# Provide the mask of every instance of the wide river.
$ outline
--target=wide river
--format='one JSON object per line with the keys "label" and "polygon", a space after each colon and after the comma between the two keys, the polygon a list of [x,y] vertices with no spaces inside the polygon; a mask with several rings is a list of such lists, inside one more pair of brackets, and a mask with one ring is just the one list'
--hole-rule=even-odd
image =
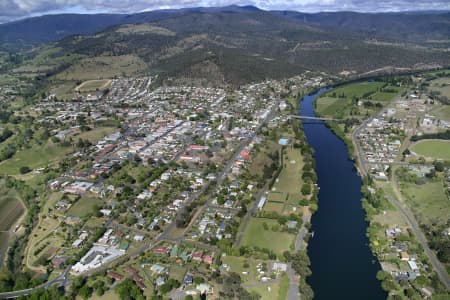
{"label": "wide river", "polygon": [[[319,209],[312,219],[312,230],[315,236],[309,241],[308,252],[311,262],[312,275],[308,281],[315,293],[314,299],[339,299],[371,300],[386,299],[387,295],[381,288],[381,284],[376,278],[376,274],[380,267],[378,262],[371,252],[366,234],[366,223],[364,219],[364,213],[361,202],[361,190],[362,181],[348,155],[345,144],[327,127],[320,121],[312,121],[316,124],[309,121],[304,121],[304,129],[308,142],[313,147],[319,188]],[[301,116],[315,116],[313,102],[321,94],[328,90],[324,88],[317,92],[302,99],[301,106]]]}

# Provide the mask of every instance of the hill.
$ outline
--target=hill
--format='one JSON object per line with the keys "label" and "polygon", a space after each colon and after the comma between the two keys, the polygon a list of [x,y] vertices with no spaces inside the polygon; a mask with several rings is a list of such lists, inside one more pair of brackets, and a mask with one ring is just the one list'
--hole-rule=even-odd
{"label": "hill", "polygon": [[[44,43],[52,42],[74,34],[92,34],[103,30],[112,25],[152,22],[186,14],[199,13],[218,13],[222,12],[257,13],[263,11],[253,6],[229,6],[225,7],[199,8],[191,8],[172,10],[160,10],[126,15],[122,14],[95,14],[91,15],[73,14],[48,15],[39,17],[30,18],[0,25],[0,48],[7,49],[15,49],[40,45]],[[436,42],[435,47],[443,44],[448,48],[448,38],[450,34],[450,12],[386,13],[326,12],[313,14],[290,11],[272,11],[271,13],[305,24],[321,28],[328,31],[341,31],[358,34],[370,38],[393,39],[402,41],[419,42]]]}
{"label": "hill", "polygon": [[[224,8],[192,9],[159,11],[123,16],[127,21],[114,19],[117,15],[105,17],[106,22],[117,22],[98,33],[68,36],[52,44],[27,53],[31,57],[13,72],[27,74],[31,73],[56,80],[73,80],[77,81],[143,74],[159,74],[164,78],[172,77],[176,80],[214,84],[229,83],[238,84],[270,78],[280,78],[295,75],[304,70],[322,71],[330,73],[338,73],[344,70],[360,73],[387,68],[420,68],[428,66],[449,66],[450,58],[445,49],[424,43],[421,26],[411,29],[408,39],[417,36],[417,42],[395,40],[392,35],[374,40],[375,35],[370,35],[363,28],[357,32],[358,21],[351,21],[353,13],[335,13],[330,19],[342,18],[341,28],[331,28],[333,23],[326,20],[326,14],[315,14],[316,20],[309,21],[301,18],[302,14],[292,13],[263,11],[256,8],[231,6]],[[447,14],[432,14],[438,23],[448,19]],[[436,26],[435,39],[449,29]],[[407,31],[407,24],[403,24],[400,17],[403,30]],[[384,30],[376,29],[379,34]]]}

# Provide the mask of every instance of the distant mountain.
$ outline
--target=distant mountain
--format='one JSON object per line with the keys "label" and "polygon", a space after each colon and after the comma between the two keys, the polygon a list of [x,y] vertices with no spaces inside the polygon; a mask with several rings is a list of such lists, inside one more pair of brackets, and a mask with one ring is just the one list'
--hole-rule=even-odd
{"label": "distant mountain", "polygon": [[[191,8],[168,10],[160,10],[126,15],[120,14],[102,14],[88,15],[70,14],[50,15],[26,19],[0,25],[0,48],[14,50],[25,47],[30,47],[59,40],[65,37],[76,34],[90,34],[101,31],[112,25],[141,23],[146,22],[153,22],[177,16],[195,13],[263,13],[259,8],[252,6],[228,6],[226,7],[198,8]],[[374,14],[349,12],[332,12],[311,14],[289,11],[274,11],[268,13],[280,16],[308,25],[328,30],[358,34],[366,37],[390,39],[405,41],[422,42],[428,40],[447,40],[450,35],[450,12],[422,12]]]}
{"label": "distant mountain", "polygon": [[[133,76],[141,74],[161,74],[160,78],[214,84],[229,83],[238,84],[272,78],[284,78],[298,74],[304,70],[321,71],[335,74],[344,70],[360,73],[387,68],[420,68],[428,66],[449,66],[448,38],[444,38],[450,26],[445,26],[449,21],[449,13],[409,14],[361,14],[348,12],[309,14],[266,11],[250,6],[231,6],[220,8],[195,8],[147,12],[130,15],[68,15],[48,16],[26,20],[0,26],[0,40],[7,39],[10,47],[27,45],[31,46],[52,40],[57,41],[25,53],[23,64],[11,71],[17,74],[37,75],[46,80],[78,81],[119,76]],[[21,36],[21,44],[14,44],[14,36]],[[432,43],[424,42],[429,39],[436,39]]]}
{"label": "distant mountain", "polygon": [[439,12],[435,11],[429,12],[380,13],[333,12],[327,12],[312,14],[308,14],[289,11],[279,11],[274,13],[287,17],[312,26],[318,26],[324,29],[333,30],[346,31],[363,35],[369,38],[391,39],[396,40],[414,42],[423,42],[433,40],[448,40],[450,36],[450,12]]}
{"label": "distant mountain", "polygon": [[40,16],[3,24],[0,24],[0,48],[14,50],[20,48],[25,48],[59,40],[70,35],[81,34],[92,34],[103,30],[110,26],[120,24],[134,23],[151,22],[178,15],[191,13],[224,12],[240,12],[259,11],[258,8],[251,6],[228,6],[217,8],[191,8],[167,10],[158,10],[147,12],[127,15],[123,14],[61,14]]}

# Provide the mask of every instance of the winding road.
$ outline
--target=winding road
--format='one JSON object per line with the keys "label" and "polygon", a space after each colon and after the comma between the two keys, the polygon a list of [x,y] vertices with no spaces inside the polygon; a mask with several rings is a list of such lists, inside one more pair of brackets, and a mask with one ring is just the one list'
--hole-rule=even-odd
{"label": "winding road", "polygon": [[16,291],[6,292],[0,293],[0,299],[7,299],[16,298],[18,297],[30,295],[32,293],[36,290],[43,289],[47,289],[56,284],[64,285],[65,286],[68,280],[67,276],[72,266],[68,266],[61,274],[52,280],[49,281],[45,283],[34,288],[32,288]]}

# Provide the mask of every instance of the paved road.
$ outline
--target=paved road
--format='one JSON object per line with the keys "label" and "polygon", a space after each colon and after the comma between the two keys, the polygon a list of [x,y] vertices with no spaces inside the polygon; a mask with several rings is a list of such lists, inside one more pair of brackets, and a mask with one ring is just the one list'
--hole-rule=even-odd
{"label": "paved road", "polygon": [[45,283],[34,288],[24,289],[24,290],[8,292],[0,293],[0,299],[8,299],[17,298],[17,297],[30,295],[33,291],[40,289],[47,289],[53,285],[57,284],[66,286],[67,280],[67,276],[72,266],[68,266],[61,274],[52,280]]}
{"label": "paved road", "polygon": [[299,290],[299,277],[296,273],[292,268],[291,264],[289,264],[288,267],[287,272],[287,276],[288,274],[290,284],[287,297],[287,300],[300,300],[301,296]]}
{"label": "paved road", "polygon": [[[446,287],[450,291],[450,277],[443,266],[429,247],[426,239],[419,225],[414,216],[409,209],[400,203],[396,198],[397,196],[400,200],[402,198],[394,179],[393,187],[396,197],[395,197],[388,192],[386,192],[386,196],[390,203],[395,206],[402,216],[408,223],[411,229],[415,235],[417,239],[423,248],[425,253],[430,261],[433,268],[438,275],[441,281]],[[364,157],[363,151],[358,140],[358,135],[361,130],[371,119],[368,119],[361,124],[353,133],[353,140],[356,147],[358,157],[359,165],[359,169],[361,176],[365,176],[368,172]]]}

